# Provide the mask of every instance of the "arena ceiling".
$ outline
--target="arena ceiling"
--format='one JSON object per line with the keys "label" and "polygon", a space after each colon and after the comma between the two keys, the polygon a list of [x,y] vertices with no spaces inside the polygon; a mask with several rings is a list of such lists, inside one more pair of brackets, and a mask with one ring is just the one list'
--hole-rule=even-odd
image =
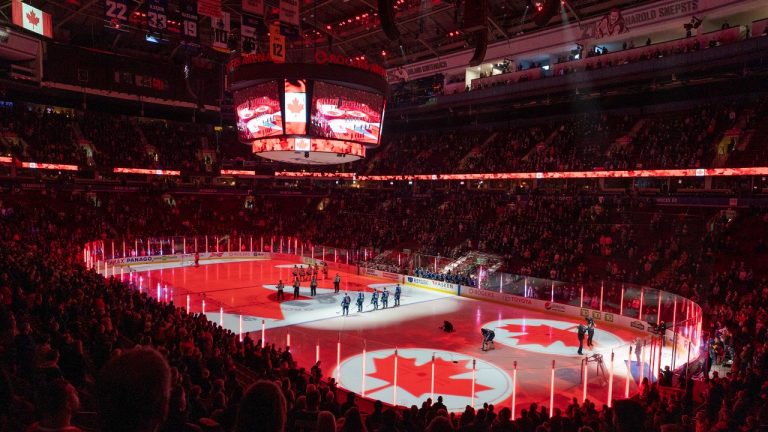
{"label": "arena ceiling", "polygon": [[[377,12],[377,0],[302,0],[301,14],[302,36],[289,41],[289,56],[295,59],[310,58],[315,49],[327,49],[353,57],[364,56],[371,61],[390,67],[441,56],[470,48],[475,42],[462,32],[463,14],[466,0],[395,0],[396,20],[401,36],[398,40],[390,41],[381,29]],[[108,23],[104,18],[105,0],[24,0],[53,15],[55,41],[131,54],[153,54],[164,56],[174,52],[177,45],[171,37],[165,44],[149,44],[145,39],[147,29],[138,24],[118,32],[108,27]],[[487,20],[489,43],[512,39],[522,33],[534,31],[532,0],[487,0],[489,10]],[[568,19],[586,18],[602,14],[614,7],[625,7],[651,2],[647,0],[569,0]],[[238,22],[242,12],[241,0],[223,0],[223,10],[231,13],[234,22]],[[267,22],[276,21],[278,16],[278,0],[266,0]],[[203,42],[210,39],[210,19],[201,15],[198,28]],[[134,18],[146,9],[146,0],[130,0],[129,12]],[[0,5],[5,20],[10,17],[11,0],[4,0]],[[169,12],[178,10],[178,0],[169,0]],[[557,25],[561,19],[559,13],[548,25]]]}

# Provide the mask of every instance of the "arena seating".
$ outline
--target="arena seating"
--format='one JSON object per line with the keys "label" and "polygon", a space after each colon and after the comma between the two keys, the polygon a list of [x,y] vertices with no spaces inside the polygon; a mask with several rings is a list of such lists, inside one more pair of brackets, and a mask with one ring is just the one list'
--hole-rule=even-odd
{"label": "arena seating", "polygon": [[[221,2],[187,1],[26,2],[8,1],[0,34],[0,428],[0,432],[768,432],[768,175],[740,172],[721,176],[698,169],[768,167],[768,19],[760,2],[593,0],[490,1],[432,0],[226,2],[220,19]],[[612,407],[590,399],[589,358],[573,358],[573,366],[546,365],[521,368],[546,372],[554,402],[556,375],[574,386],[551,407],[544,402],[495,407],[478,398],[476,358],[472,358],[472,405],[450,413],[434,388],[435,351],[404,340],[394,344],[392,400],[398,402],[398,350],[432,351],[433,399],[406,408],[369,398],[391,390],[380,386],[365,398],[337,385],[327,361],[301,365],[295,358],[321,354],[322,339],[314,337],[310,355],[291,320],[285,319],[287,347],[269,333],[243,333],[244,308],[240,310],[240,334],[226,328],[205,315],[205,293],[200,293],[202,313],[155,299],[129,278],[108,277],[84,266],[86,242],[116,239],[135,245],[112,255],[145,257],[157,253],[148,237],[231,238],[268,236],[288,237],[322,248],[325,261],[345,248],[351,286],[379,271],[433,280],[401,279],[403,296],[425,293],[415,286],[433,287],[441,300],[454,289],[493,301],[543,302],[536,314],[553,323],[561,307],[608,327],[630,316],[626,335],[650,334],[680,297],[663,299],[658,290],[682,296],[701,306],[703,329],[676,330],[671,370],[650,361],[660,380],[649,379],[638,357],[641,377],[630,387],[634,341],[629,344],[627,399],[611,385]],[[387,96],[380,145],[369,146],[362,160],[325,166],[284,163],[260,158],[240,138],[236,117],[274,138],[275,121],[347,129],[347,136],[360,137],[371,107],[368,80]],[[364,335],[362,340],[362,390],[366,392],[366,354],[380,372],[377,354],[389,356],[389,342]],[[698,359],[681,366],[677,336],[685,333],[688,354],[697,334],[703,335]],[[597,179],[596,171],[688,169],[683,176],[629,173]],[[489,314],[477,300],[467,321],[506,320],[505,311]],[[457,319],[456,334],[445,334],[453,364],[465,336]],[[518,369],[518,346],[488,353]],[[355,86],[360,98],[340,89],[320,91],[323,79]],[[500,399],[531,391],[523,385],[542,377],[505,387]],[[390,15],[401,36],[390,39],[379,15]],[[509,296],[508,286],[524,280],[525,298]],[[263,259],[252,251],[212,257]],[[505,274],[514,282],[498,280],[498,297],[487,277]],[[570,398],[580,377],[586,399]],[[281,275],[292,267],[263,260]],[[567,321],[559,333],[583,331]],[[330,174],[311,178],[279,171]],[[315,115],[335,103],[323,122]],[[496,173],[529,173],[498,180]],[[329,114],[354,104],[344,117]],[[259,75],[284,68],[289,75]],[[580,175],[550,176],[564,171],[581,171]]]}
{"label": "arena seating", "polygon": [[[673,393],[664,399],[655,384],[646,387],[637,399],[608,408],[578,402],[548,418],[547,408],[533,405],[511,420],[508,409],[489,406],[453,417],[429,401],[409,409],[363,409],[364,414],[331,398],[334,384],[303,373],[299,365],[278,366],[291,358],[281,347],[260,348],[257,341],[246,339],[241,345],[233,334],[200,317],[156,302],[125,285],[84,270],[73,253],[84,240],[129,232],[165,234],[192,233],[208,228],[236,230],[259,224],[266,231],[289,227],[289,219],[274,216],[292,214],[314,229],[302,233],[327,241],[395,245],[398,241],[387,228],[393,219],[405,221],[398,212],[415,204],[407,195],[333,200],[317,218],[296,209],[293,201],[277,199],[262,202],[251,212],[240,211],[241,199],[198,196],[172,199],[152,194],[129,200],[105,194],[83,196],[61,192],[43,194],[11,192],[0,195],[0,286],[3,329],[2,360],[6,393],[0,414],[2,430],[18,430],[38,420],[32,431],[70,420],[86,430],[108,430],[91,415],[103,394],[99,369],[135,346],[154,347],[170,366],[170,396],[158,400],[172,407],[163,430],[204,430],[217,423],[219,430],[236,430],[238,409],[245,409],[250,400],[246,386],[258,379],[277,380],[287,401],[287,430],[301,430],[318,409],[327,410],[350,423],[363,422],[371,430],[418,430],[445,421],[445,426],[505,430],[574,430],[586,425],[597,431],[609,426],[614,409],[619,419],[634,407],[643,407],[645,430],[655,430],[666,423],[709,430],[755,430],[766,421],[763,398],[768,385],[765,331],[766,285],[764,236],[768,222],[764,212],[669,212],[629,198],[600,200],[595,197],[528,197],[512,203],[500,199],[486,212],[472,213],[472,195],[452,200],[433,198],[412,211],[436,210],[395,228],[404,237],[415,234],[425,249],[453,238],[429,220],[450,221],[455,228],[465,216],[485,221],[477,227],[466,225],[459,237],[472,239],[473,248],[505,250],[511,267],[516,261],[532,273],[575,281],[580,277],[631,279],[633,275],[671,291],[691,296],[706,305],[706,324],[713,339],[708,345],[714,364],[729,362],[732,373],[705,381],[704,404],[691,406],[691,395]],[[585,256],[603,263],[626,256],[617,274],[612,265],[601,275],[578,265]],[[342,223],[366,214],[369,230],[341,229]],[[62,380],[72,384],[80,399],[80,408],[50,398],[72,395]],[[670,273],[663,281],[642,273],[648,261],[654,275]],[[652,230],[659,241],[645,242],[645,230]],[[318,204],[308,199],[306,209]]]}
{"label": "arena seating", "polygon": [[[344,165],[341,170],[365,174],[409,174],[566,171],[602,169],[629,169],[734,167],[759,166],[768,162],[768,155],[759,144],[765,135],[766,96],[705,103],[689,103],[686,108],[646,107],[643,112],[633,113],[606,111],[524,121],[505,126],[479,125],[460,130],[426,131],[421,133],[387,134],[380,148],[370,151],[368,159]],[[2,108],[0,151],[24,161],[77,164],[84,169],[98,169],[103,175],[115,167],[163,169],[179,169],[185,175],[215,176],[221,168],[238,168],[250,156],[249,147],[237,142],[235,131],[228,129],[217,131],[207,125],[69,110],[57,110],[19,103],[15,106]],[[265,160],[258,160],[250,166],[260,174],[272,175],[275,171],[293,169],[288,165]],[[316,168],[316,170],[337,171],[338,166]]]}

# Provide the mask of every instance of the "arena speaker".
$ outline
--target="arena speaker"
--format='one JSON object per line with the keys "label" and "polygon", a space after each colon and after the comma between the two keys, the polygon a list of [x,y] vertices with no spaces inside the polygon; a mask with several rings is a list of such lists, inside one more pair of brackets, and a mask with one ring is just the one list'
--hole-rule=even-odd
{"label": "arena speaker", "polygon": [[541,27],[545,26],[558,12],[558,8],[559,8],[561,4],[561,0],[541,0],[536,2],[536,13],[533,20],[535,24]]}
{"label": "arena speaker", "polygon": [[378,0],[378,12],[381,23],[382,29],[386,36],[391,40],[399,40],[400,34],[395,21],[394,4],[394,0]]}
{"label": "arena speaker", "polygon": [[463,25],[463,30],[466,34],[479,31],[487,27],[487,0],[465,0],[464,5],[464,12],[463,16],[464,20]]}
{"label": "arena speaker", "polygon": [[470,59],[469,66],[476,66],[480,65],[483,61],[485,57],[487,49],[488,39],[488,30],[489,29],[485,28],[481,30],[474,33],[475,45],[475,50],[472,58]]}

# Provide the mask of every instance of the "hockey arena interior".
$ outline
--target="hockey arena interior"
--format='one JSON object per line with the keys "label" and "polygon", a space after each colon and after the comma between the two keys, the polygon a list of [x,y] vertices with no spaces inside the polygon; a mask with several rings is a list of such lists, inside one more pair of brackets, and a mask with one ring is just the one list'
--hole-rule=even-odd
{"label": "hockey arena interior", "polygon": [[0,9],[0,432],[741,432],[768,430],[768,2],[755,0],[9,0]]}

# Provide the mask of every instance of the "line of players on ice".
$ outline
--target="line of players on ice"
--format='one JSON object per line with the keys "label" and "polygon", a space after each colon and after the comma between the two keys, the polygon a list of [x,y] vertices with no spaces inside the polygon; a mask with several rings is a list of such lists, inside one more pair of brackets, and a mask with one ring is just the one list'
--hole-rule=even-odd
{"label": "line of players on ice", "polygon": [[[390,293],[385,286],[382,291],[378,291],[374,286],[370,303],[373,307],[373,310],[379,310],[379,298],[381,299],[382,309],[388,308],[388,306]],[[341,303],[342,309],[342,315],[349,315],[349,309],[351,302],[351,298],[348,292],[346,291]],[[363,312],[363,307],[365,300],[364,292],[359,291],[356,300],[357,312]],[[401,288],[398,282],[393,293],[394,303],[393,307],[400,306]]]}
{"label": "line of players on ice", "polygon": [[[385,309],[389,307],[389,299],[390,293],[385,286],[382,291],[378,291],[374,286],[370,303],[373,307],[373,311],[379,309],[379,298],[381,301],[382,308]],[[305,277],[304,267],[294,266],[293,273],[294,280],[293,285],[293,300],[298,299],[300,295],[301,280]],[[306,273],[310,278],[310,296],[315,296],[317,293],[317,276],[319,272],[318,266],[315,265],[314,269],[310,266]],[[343,315],[348,315],[352,299],[347,291],[344,296],[341,303]],[[399,306],[402,291],[398,282],[393,293],[394,307]],[[284,290],[285,286],[282,280],[279,280],[277,287],[277,301],[285,300]],[[363,307],[365,300],[364,294],[361,290],[358,294],[356,301],[358,312],[363,312]],[[334,280],[334,293],[339,293],[341,280],[340,274],[336,273]],[[327,278],[327,264],[323,269],[324,279]]]}
{"label": "line of players on ice", "polygon": [[322,272],[324,280],[328,278],[328,264],[323,261],[322,266],[318,264],[303,266],[299,267],[298,265],[294,265],[292,271],[292,275],[294,279],[299,279],[302,281],[310,279],[317,279],[320,272]]}

